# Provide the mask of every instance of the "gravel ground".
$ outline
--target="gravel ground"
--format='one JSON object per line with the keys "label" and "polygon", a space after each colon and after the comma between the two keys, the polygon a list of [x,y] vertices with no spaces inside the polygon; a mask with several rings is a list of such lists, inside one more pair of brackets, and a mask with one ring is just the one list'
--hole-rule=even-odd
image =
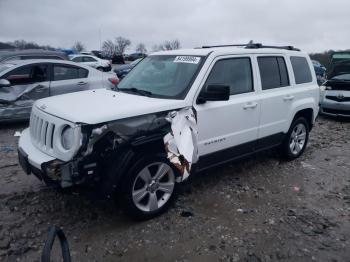
{"label": "gravel ground", "polygon": [[[303,157],[291,162],[281,161],[275,151],[266,152],[236,163],[232,163],[196,176],[181,186],[178,198],[173,207],[164,215],[149,221],[136,223],[129,220],[111,201],[97,200],[92,195],[75,191],[62,193],[45,187],[32,176],[26,176],[17,164],[16,151],[17,137],[13,136],[15,131],[23,129],[25,124],[14,125],[0,128],[0,261],[39,261],[42,247],[50,225],[56,225],[62,228],[68,237],[73,261],[287,261],[350,261],[350,142],[350,123],[326,118],[319,118],[311,134],[309,145]],[[55,243],[53,253],[54,261],[60,261],[58,248]]]}

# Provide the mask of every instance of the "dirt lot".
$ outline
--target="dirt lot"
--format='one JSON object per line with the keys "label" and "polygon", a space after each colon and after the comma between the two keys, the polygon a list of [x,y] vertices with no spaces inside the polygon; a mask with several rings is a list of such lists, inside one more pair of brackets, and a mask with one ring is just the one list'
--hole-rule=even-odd
{"label": "dirt lot", "polygon": [[[301,158],[292,162],[280,161],[276,152],[272,151],[198,175],[186,184],[182,185],[178,199],[172,209],[164,215],[150,221],[138,223],[129,221],[111,201],[97,200],[92,196],[74,192],[63,194],[54,190],[46,188],[32,176],[26,176],[17,164],[16,151],[17,137],[13,136],[15,131],[23,129],[24,124],[0,128],[0,261],[39,261],[42,247],[50,225],[57,225],[63,228],[70,242],[73,261],[286,261],[350,261],[350,122],[343,122],[330,119],[320,118],[311,134],[309,147]],[[59,252],[55,246],[54,253],[57,262]]]}

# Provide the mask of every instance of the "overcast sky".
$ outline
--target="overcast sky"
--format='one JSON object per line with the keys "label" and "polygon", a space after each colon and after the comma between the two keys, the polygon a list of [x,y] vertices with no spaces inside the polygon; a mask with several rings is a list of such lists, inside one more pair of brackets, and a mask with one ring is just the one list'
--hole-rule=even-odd
{"label": "overcast sky", "polygon": [[142,42],[146,44],[149,51],[153,45],[167,40],[179,39],[183,47],[188,48],[204,45],[213,44],[245,43],[252,39],[256,42],[261,42],[268,44],[293,45],[309,52],[322,51],[328,49],[345,49],[350,48],[350,0],[342,0],[322,1],[316,0],[202,0],[89,0],[0,0],[0,41],[12,41],[18,39],[23,39],[41,44],[47,44],[57,47],[71,47],[76,40],[82,41],[89,50],[99,49],[100,45],[99,31],[103,40],[112,39],[117,36],[123,36],[130,39],[133,45],[129,48],[128,52],[132,52],[137,43]]}

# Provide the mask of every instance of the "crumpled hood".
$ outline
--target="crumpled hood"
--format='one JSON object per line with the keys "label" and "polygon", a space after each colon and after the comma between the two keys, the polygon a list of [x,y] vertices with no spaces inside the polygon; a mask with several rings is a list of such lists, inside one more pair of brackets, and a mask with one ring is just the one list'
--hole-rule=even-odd
{"label": "crumpled hood", "polygon": [[153,98],[143,96],[117,92],[105,89],[97,89],[55,96],[36,101],[34,105],[45,112],[69,121],[77,123],[96,124],[125,118],[170,110],[178,109],[188,106],[184,100],[177,100]]}

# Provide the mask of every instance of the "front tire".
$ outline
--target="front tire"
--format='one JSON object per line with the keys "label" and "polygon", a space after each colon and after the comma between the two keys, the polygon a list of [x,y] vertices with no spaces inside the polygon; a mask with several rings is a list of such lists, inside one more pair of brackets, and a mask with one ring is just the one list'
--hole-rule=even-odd
{"label": "front tire", "polygon": [[137,220],[144,220],[152,218],[166,211],[174,199],[176,191],[176,181],[177,169],[165,157],[158,155],[148,157],[144,158],[137,162],[126,175],[122,184],[122,206],[128,215]]}
{"label": "front tire", "polygon": [[293,121],[281,147],[283,156],[287,158],[288,160],[292,160],[297,158],[302,155],[305,150],[309,137],[309,126],[307,120],[303,117],[299,117]]}

